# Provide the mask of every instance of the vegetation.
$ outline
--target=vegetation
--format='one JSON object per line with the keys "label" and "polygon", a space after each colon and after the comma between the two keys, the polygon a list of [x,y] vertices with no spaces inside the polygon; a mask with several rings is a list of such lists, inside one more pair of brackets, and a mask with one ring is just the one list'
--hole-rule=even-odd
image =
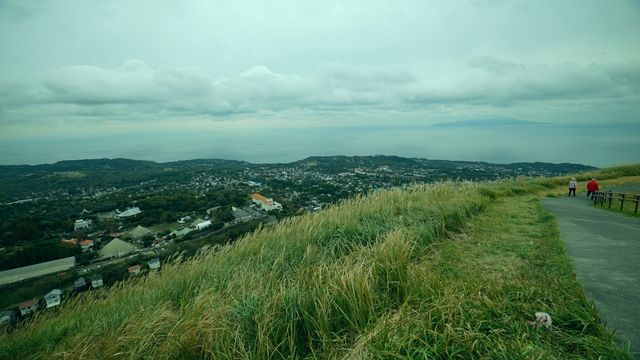
{"label": "vegetation", "polygon": [[[572,273],[552,218],[539,207],[537,197],[564,192],[565,178],[551,179],[503,181],[495,183],[445,183],[379,191],[364,197],[356,197],[317,214],[291,218],[271,227],[261,228],[233,244],[203,249],[193,260],[165,265],[160,273],[122,283],[106,292],[91,292],[63,306],[59,311],[38,316],[20,330],[0,336],[0,356],[7,358],[97,358],[116,355],[132,358],[164,357],[177,358],[497,358],[506,359],[589,358],[628,359],[628,354],[616,347],[611,334],[602,326],[595,307],[586,299]],[[555,326],[552,331],[527,325],[537,310],[552,314]],[[600,172],[598,178],[639,175],[638,166]]]}

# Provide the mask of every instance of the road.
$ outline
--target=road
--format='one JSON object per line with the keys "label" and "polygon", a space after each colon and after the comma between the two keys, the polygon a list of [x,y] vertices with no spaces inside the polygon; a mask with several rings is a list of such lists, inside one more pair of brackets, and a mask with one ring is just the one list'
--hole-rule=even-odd
{"label": "road", "polygon": [[[634,218],[595,207],[586,197],[586,193],[578,193],[576,197],[562,197],[545,199],[541,202],[546,209],[557,217],[561,238],[565,241],[567,254],[571,259],[578,279],[581,283],[588,297],[594,301],[603,319],[609,327],[614,328],[622,344],[630,343],[633,358],[640,360],[640,219]],[[629,185],[610,189],[614,191],[638,192],[640,185]]]}

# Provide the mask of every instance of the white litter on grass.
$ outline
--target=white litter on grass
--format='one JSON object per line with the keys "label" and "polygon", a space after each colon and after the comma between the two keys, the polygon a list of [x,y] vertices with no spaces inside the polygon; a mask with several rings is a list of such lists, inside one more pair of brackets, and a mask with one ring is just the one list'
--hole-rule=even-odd
{"label": "white litter on grass", "polygon": [[528,323],[536,327],[545,327],[545,328],[550,330],[552,327],[552,319],[550,315],[548,313],[544,312],[537,312],[535,313],[536,321],[530,322]]}

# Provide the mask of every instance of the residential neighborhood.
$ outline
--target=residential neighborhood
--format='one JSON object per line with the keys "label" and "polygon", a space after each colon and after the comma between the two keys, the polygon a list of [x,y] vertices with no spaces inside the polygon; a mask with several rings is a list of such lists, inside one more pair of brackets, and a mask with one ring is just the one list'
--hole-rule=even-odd
{"label": "residential neighborhood", "polygon": [[[455,162],[373,156],[369,157],[315,157],[288,164],[255,164],[218,160],[209,160],[173,163],[169,166],[155,163],[128,161],[126,169],[118,170],[119,160],[95,160],[78,167],[70,177],[62,171],[33,176],[31,172],[13,174],[32,184],[28,193],[18,191],[7,183],[4,192],[0,191],[0,213],[12,221],[0,224],[0,244],[3,250],[0,256],[0,285],[8,296],[0,300],[0,308],[21,317],[61,305],[69,298],[154,271],[160,271],[164,262],[193,255],[203,246],[228,243],[264,224],[274,223],[286,217],[316,212],[351,196],[394,186],[451,179],[468,179],[479,180],[518,176],[556,175],[586,168],[580,165],[532,164],[502,165],[471,162]],[[49,186],[52,178],[61,177],[68,185]],[[78,174],[93,174],[90,181]]]}

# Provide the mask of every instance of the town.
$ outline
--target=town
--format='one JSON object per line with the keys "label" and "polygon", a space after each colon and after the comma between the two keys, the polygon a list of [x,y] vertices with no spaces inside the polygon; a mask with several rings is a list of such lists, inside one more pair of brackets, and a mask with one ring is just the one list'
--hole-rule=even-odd
{"label": "town", "polygon": [[220,160],[198,160],[167,163],[159,163],[121,159],[83,160],[33,166],[3,166],[0,178],[0,211],[3,221],[0,225],[0,286],[2,290],[0,324],[16,324],[35,312],[59,306],[65,298],[102,288],[131,277],[138,277],[160,269],[165,262],[191,257],[202,247],[229,243],[263,224],[272,224],[286,217],[315,212],[352,196],[391,187],[450,180],[480,181],[519,177],[555,176],[594,169],[586,165],[537,163],[503,164],[402,158],[389,156],[343,157],[311,157],[290,164],[252,164],[244,162]]}

